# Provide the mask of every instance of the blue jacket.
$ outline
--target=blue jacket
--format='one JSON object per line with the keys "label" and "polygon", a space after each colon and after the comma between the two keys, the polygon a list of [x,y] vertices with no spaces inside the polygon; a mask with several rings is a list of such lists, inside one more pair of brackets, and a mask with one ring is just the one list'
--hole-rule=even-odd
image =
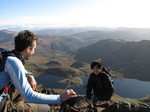
{"label": "blue jacket", "polygon": [[26,70],[25,69],[23,64],[17,57],[9,56],[5,58],[4,58],[0,64],[0,89],[1,89],[8,85],[9,82],[12,81],[15,87],[19,92],[23,98],[24,98],[26,102],[31,103],[50,104],[59,104],[60,102],[60,95],[48,95],[40,93],[33,91],[29,83],[28,82],[27,77],[32,74]]}

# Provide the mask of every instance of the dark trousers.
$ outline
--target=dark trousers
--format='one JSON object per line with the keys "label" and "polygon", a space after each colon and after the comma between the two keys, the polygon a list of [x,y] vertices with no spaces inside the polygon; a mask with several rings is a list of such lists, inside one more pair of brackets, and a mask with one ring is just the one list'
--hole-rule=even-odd
{"label": "dark trousers", "polygon": [[30,103],[26,103],[19,93],[15,88],[14,85],[11,85],[10,89],[9,87],[8,99],[7,99],[5,104],[3,108],[3,111],[1,112],[51,112],[50,109],[49,105],[45,104],[40,104]]}

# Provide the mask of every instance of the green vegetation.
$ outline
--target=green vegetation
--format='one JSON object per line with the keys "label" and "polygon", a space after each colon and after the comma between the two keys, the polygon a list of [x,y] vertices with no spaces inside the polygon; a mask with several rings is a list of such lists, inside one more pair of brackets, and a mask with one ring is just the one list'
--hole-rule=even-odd
{"label": "green vegetation", "polygon": [[[25,68],[29,71],[33,73],[35,77],[40,75],[49,74],[61,76],[67,78],[59,82],[63,83],[67,83],[72,86],[77,86],[81,83],[79,78],[77,77],[82,76],[88,76],[91,71],[89,67],[89,64],[96,59],[101,58],[105,67],[109,68],[112,75],[112,77],[119,78],[136,78],[140,80],[145,80],[150,81],[149,71],[150,61],[149,55],[150,55],[150,40],[145,40],[137,42],[129,42],[117,39],[137,40],[136,41],[141,39],[139,38],[149,39],[149,29],[123,29],[119,30],[103,31],[90,31],[69,35],[71,36],[63,36],[65,37],[60,36],[40,35],[39,39],[35,53],[27,63],[26,62]],[[0,31],[0,47],[2,47],[11,50],[14,48],[13,39],[15,32]],[[117,95],[112,96],[112,100],[117,101],[124,101],[129,102],[133,104],[139,105],[143,105],[149,102],[150,100],[149,96],[145,96],[144,98],[139,99],[134,99],[124,98]],[[42,66],[40,65],[48,65],[48,67]],[[42,85],[38,85],[39,89]],[[116,38],[114,39],[107,39],[109,38]]]}
{"label": "green vegetation", "polygon": [[29,71],[34,74],[35,77],[40,75],[43,74],[44,74],[44,72],[43,68],[35,64],[31,64],[31,62],[29,65],[29,63],[25,65],[25,68]]}
{"label": "green vegetation", "polygon": [[47,63],[46,64],[46,65],[51,66],[61,66],[61,64],[59,62],[55,61],[51,60],[53,61],[51,61]]}
{"label": "green vegetation", "polygon": [[143,100],[142,99],[149,100],[150,100],[150,98],[149,97],[145,97],[141,99],[135,99],[127,98],[122,97],[116,94],[115,93],[111,99],[111,101],[116,102],[120,102],[118,101],[122,102],[126,102],[130,103],[134,105],[141,106],[147,105],[148,102],[147,102]]}
{"label": "green vegetation", "polygon": [[50,68],[46,70],[45,69],[45,74],[51,74],[64,77],[73,77],[80,76],[84,76],[84,73],[81,71],[77,69],[69,67],[59,67],[55,68]]}
{"label": "green vegetation", "polygon": [[78,77],[73,77],[69,76],[71,77],[65,78],[65,79],[58,82],[62,83],[67,83],[68,85],[68,87],[73,86],[80,86],[82,84],[82,80]]}

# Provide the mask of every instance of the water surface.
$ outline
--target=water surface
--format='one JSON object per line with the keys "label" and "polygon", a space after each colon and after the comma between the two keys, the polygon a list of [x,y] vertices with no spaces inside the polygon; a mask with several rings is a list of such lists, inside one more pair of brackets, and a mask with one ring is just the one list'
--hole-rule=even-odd
{"label": "water surface", "polygon": [[[146,95],[150,95],[150,82],[146,81],[140,81],[136,79],[128,79],[126,78],[123,80],[112,79],[114,80],[114,84],[115,88],[114,89],[116,94],[117,94],[123,97],[130,98],[137,98],[135,99],[141,98]],[[57,82],[64,79],[64,77],[55,76],[51,75],[42,75],[38,77],[36,77],[36,79],[38,83],[44,85],[41,87],[48,88],[64,89],[69,85],[62,83]],[[69,87],[73,89],[74,89],[77,94],[85,94],[85,90],[87,89],[83,89],[84,87],[87,83],[88,77],[80,77],[82,80],[82,84],[81,86],[73,87]]]}

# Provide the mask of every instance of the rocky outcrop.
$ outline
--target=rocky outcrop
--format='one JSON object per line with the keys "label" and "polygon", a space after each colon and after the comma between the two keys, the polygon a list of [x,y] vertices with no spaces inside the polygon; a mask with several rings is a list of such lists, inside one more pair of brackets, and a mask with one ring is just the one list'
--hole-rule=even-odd
{"label": "rocky outcrop", "polygon": [[142,107],[143,106],[138,106],[131,104],[127,102],[111,102],[109,103],[97,106],[97,108],[96,106],[97,112],[150,112],[150,106],[148,105],[146,105]]}
{"label": "rocky outcrop", "polygon": [[[141,104],[140,106],[135,105],[128,102],[117,101],[115,102],[116,101],[97,102],[96,106],[93,106],[92,102],[90,101],[92,100],[88,100],[85,96],[81,96],[79,95],[78,97],[72,98],[64,102],[61,102],[61,104],[55,105],[48,105],[51,107],[51,111],[54,112],[150,112],[150,107],[149,103],[145,104]],[[44,93],[49,94],[53,93],[52,91],[48,91],[45,89],[41,92]]]}
{"label": "rocky outcrop", "polygon": [[112,102],[100,105],[98,105],[95,107],[92,106],[87,103],[88,102],[83,101],[82,105],[80,101],[80,105],[78,105],[79,107],[70,106],[70,105],[65,102],[62,103],[58,105],[50,105],[51,109],[52,112],[150,112],[150,106],[146,106],[146,105],[142,107],[143,106],[138,106],[130,104],[131,103],[123,102]]}

